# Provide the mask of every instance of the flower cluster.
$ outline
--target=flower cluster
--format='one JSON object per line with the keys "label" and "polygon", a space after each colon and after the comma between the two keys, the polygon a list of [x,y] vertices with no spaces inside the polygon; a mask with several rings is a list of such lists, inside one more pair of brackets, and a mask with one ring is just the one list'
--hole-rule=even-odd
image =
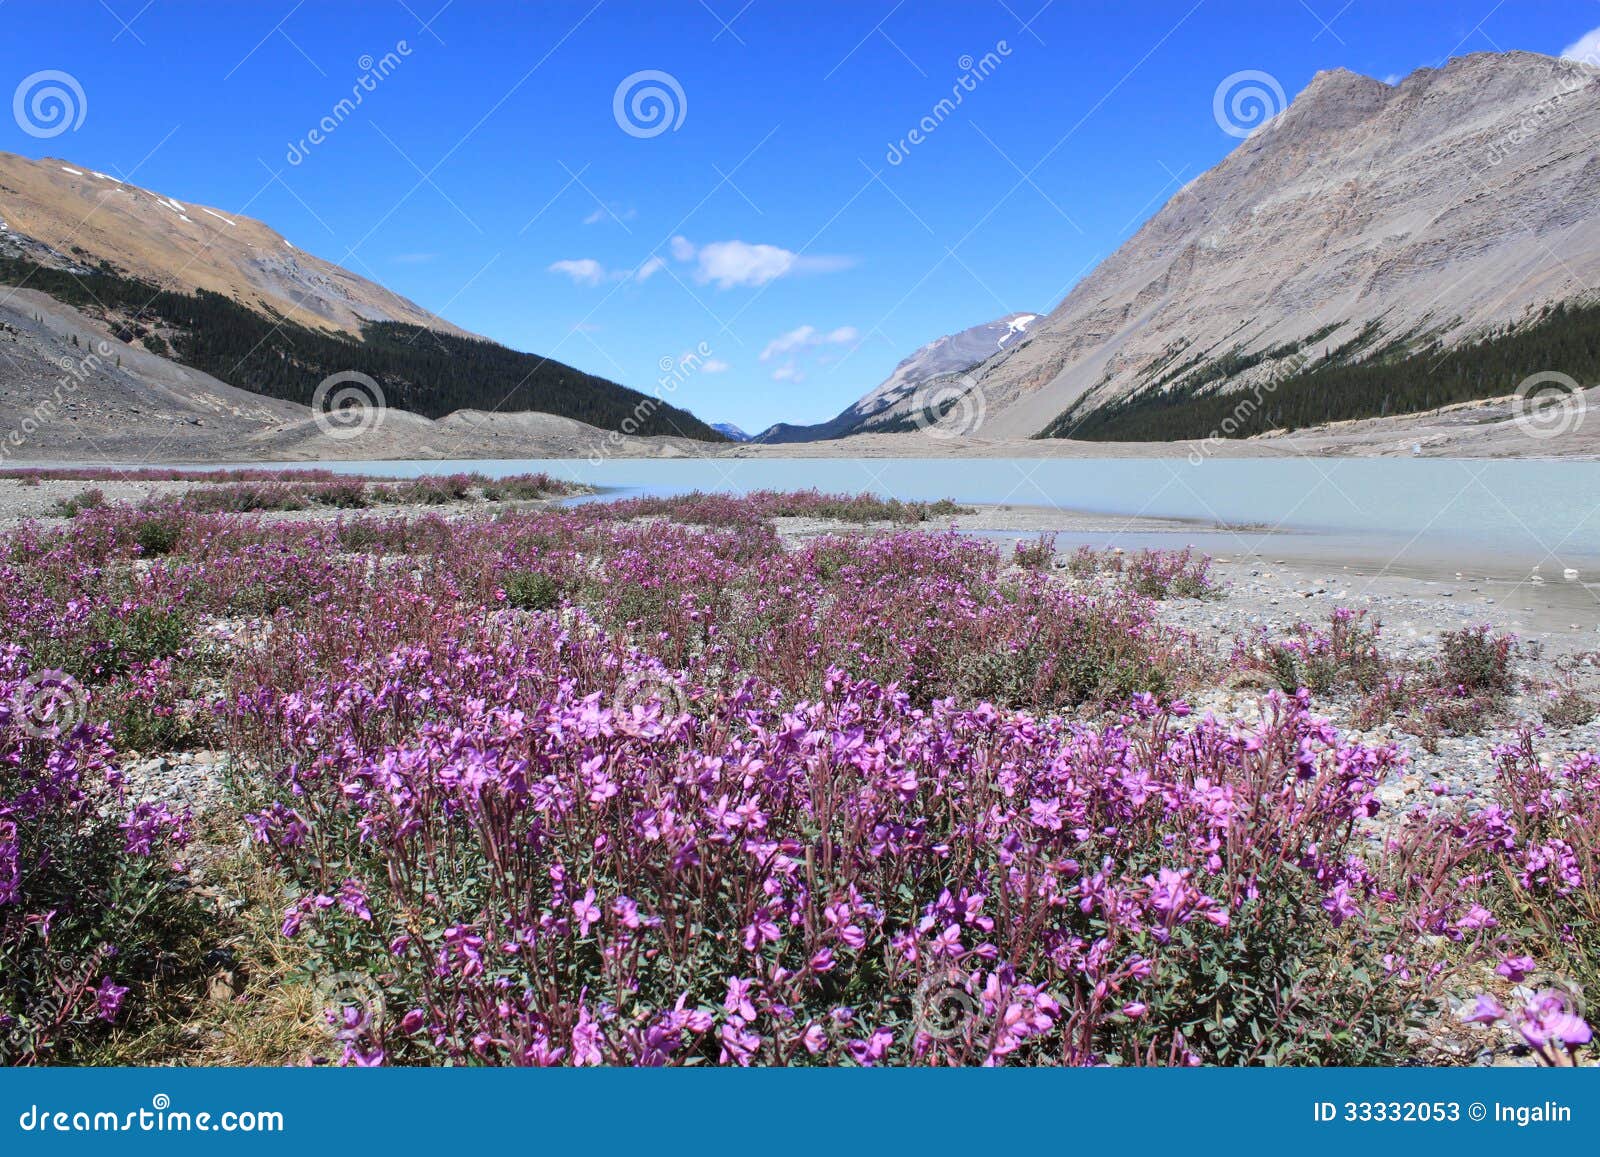
{"label": "flower cluster", "polygon": [[172,906],[162,889],[182,867],[173,862],[188,841],[187,817],[158,804],[125,805],[107,728],[69,719],[70,711],[37,711],[42,685],[15,646],[0,647],[0,980],[0,1064],[72,1058],[74,1045],[99,1025],[117,1020],[131,982],[149,964]]}
{"label": "flower cluster", "polygon": [[[282,928],[319,976],[360,977],[358,997],[327,1008],[329,1035],[348,1064],[1003,1064],[1390,1063],[1410,1057],[1407,1022],[1442,998],[1453,962],[1495,959],[1582,976],[1595,888],[1596,763],[1591,755],[1549,768],[1528,741],[1504,753],[1500,798],[1469,811],[1443,800],[1375,829],[1379,786],[1406,758],[1396,747],[1347,742],[1316,711],[1309,691],[1267,694],[1245,722],[1191,711],[1185,689],[1209,659],[1191,637],[1161,626],[1149,601],[1204,572],[1195,559],[1146,559],[1132,573],[1166,575],[1145,597],[1121,582],[1073,586],[968,537],[904,530],[783,542],[771,520],[795,515],[920,522],[934,510],[805,493],[634,500],[496,516],[271,520],[220,510],[98,506],[62,526],[14,531],[0,559],[0,621],[17,644],[0,659],[0,700],[11,701],[32,672],[52,669],[84,691],[72,727],[28,727],[0,705],[0,944],[10,1018],[34,1025],[24,1060],[139,1006],[153,944],[175,941],[168,916],[107,897],[179,895],[189,818],[118,797],[116,751],[176,746],[202,734],[227,744],[252,840],[283,882]],[[1570,1051],[1582,1030],[1542,1006],[1522,1018]],[[54,1012],[38,999],[46,989],[74,994]]]}

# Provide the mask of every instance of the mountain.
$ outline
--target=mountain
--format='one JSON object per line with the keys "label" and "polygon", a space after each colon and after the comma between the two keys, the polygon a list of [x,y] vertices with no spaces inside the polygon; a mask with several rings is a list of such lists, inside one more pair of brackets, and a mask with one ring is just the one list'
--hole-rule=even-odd
{"label": "mountain", "polygon": [[[274,230],[248,218],[178,201],[58,159],[34,161],[0,152],[0,305],[21,289],[39,291],[108,329],[118,345],[143,349],[224,385],[304,407],[320,403],[334,374],[355,374],[370,379],[383,407],[438,420],[458,411],[534,411],[575,420],[603,430],[721,442],[724,437],[686,411],[573,367],[476,337],[367,279],[298,250]],[[7,383],[8,366],[0,362],[0,385]],[[162,370],[152,388],[175,375]]]}
{"label": "mountain", "polygon": [[35,289],[0,289],[0,467],[29,461],[160,462],[315,461],[343,459],[403,459],[510,458],[679,457],[704,454],[704,443],[675,437],[633,438],[546,413],[458,410],[436,420],[392,407],[372,416],[373,424],[357,437],[348,437],[306,406],[240,389],[115,335],[106,323]]}
{"label": "mountain", "polygon": [[740,427],[730,423],[712,423],[711,427],[731,441],[738,443],[748,442],[752,440],[752,436],[743,431]]}
{"label": "mountain", "polygon": [[1031,313],[1016,313],[929,342],[902,361],[885,381],[828,422],[805,426],[776,424],[754,439],[764,443],[794,443],[836,438],[856,433],[887,432],[909,426],[926,404],[941,400],[949,388],[935,387],[933,391],[940,398],[919,399],[918,391],[936,379],[963,374],[1020,340],[1039,316]]}
{"label": "mountain", "polygon": [[262,222],[212,207],[183,202],[56,158],[35,160],[0,151],[0,216],[10,229],[59,252],[113,265],[130,277],[189,292],[202,289],[226,296],[260,312],[287,317],[311,328],[329,327],[359,336],[366,322],[400,322],[464,336],[466,332],[397,294],[301,250]]}
{"label": "mountain", "polygon": [[972,373],[981,394],[984,439],[1050,436],[1128,440],[1204,437],[1220,428],[1235,435],[1427,409],[1475,398],[1509,395],[1528,374],[1556,369],[1589,384],[1600,379],[1600,310],[1591,309],[1600,262],[1600,73],[1578,63],[1522,52],[1471,55],[1413,73],[1395,86],[1342,70],[1319,73],[1289,107],[1177,194],[1127,242],[1085,277],[1050,314]]}

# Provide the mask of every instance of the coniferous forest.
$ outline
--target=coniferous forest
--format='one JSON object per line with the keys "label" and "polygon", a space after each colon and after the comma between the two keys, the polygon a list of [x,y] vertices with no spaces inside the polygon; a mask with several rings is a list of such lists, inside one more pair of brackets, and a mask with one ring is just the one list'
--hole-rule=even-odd
{"label": "coniferous forest", "polygon": [[[1435,340],[1418,345],[1393,341],[1360,360],[1345,360],[1338,349],[1306,370],[1280,378],[1259,405],[1242,406],[1254,390],[1228,391],[1225,380],[1203,371],[1196,381],[1144,392],[1080,417],[1074,409],[1063,414],[1039,437],[1107,441],[1170,441],[1214,436],[1248,437],[1276,430],[1293,430],[1335,421],[1416,413],[1456,403],[1510,395],[1528,376],[1549,370],[1569,375],[1584,387],[1600,383],[1600,304],[1562,305],[1553,307],[1528,324],[1488,334],[1478,340],[1442,352]],[[1363,339],[1345,346],[1352,356],[1369,342]],[[1241,358],[1244,369],[1255,363]]]}
{"label": "coniferous forest", "polygon": [[606,430],[623,429],[641,435],[678,435],[704,441],[726,441],[725,437],[691,414],[648,395],[555,361],[479,339],[452,335],[400,323],[368,323],[362,341],[335,330],[315,330],[288,319],[263,315],[224,295],[202,290],[192,294],[167,290],[104,265],[88,272],[58,269],[0,255],[0,283],[37,289],[68,305],[106,315],[117,337],[154,348],[155,330],[164,330],[175,360],[241,389],[309,405],[320,381],[333,374],[351,370],[369,375],[381,385],[386,405],[437,419],[462,408],[505,412],[536,411],[572,418]]}

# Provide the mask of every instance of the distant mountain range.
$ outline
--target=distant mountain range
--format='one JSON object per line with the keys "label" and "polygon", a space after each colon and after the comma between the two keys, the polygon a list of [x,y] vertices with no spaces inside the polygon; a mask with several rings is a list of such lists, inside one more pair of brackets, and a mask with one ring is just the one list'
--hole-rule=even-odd
{"label": "distant mountain range", "polygon": [[965,387],[956,382],[929,387],[947,377],[959,377],[1019,341],[1039,316],[1031,313],[1016,313],[935,339],[905,358],[887,379],[830,421],[806,426],[778,424],[768,428],[753,440],[764,443],[798,443],[837,438],[859,433],[892,432],[909,429],[922,409]]}
{"label": "distant mountain range", "polygon": [[[1129,442],[1241,437],[1427,411],[1509,394],[1533,374],[1556,374],[1590,387],[1600,376],[1600,69],[1528,52],[1466,55],[1392,85],[1340,69],[1319,73],[1293,101],[1182,190],[1046,314],[1016,313],[934,340],[905,358],[890,376],[826,423],[774,425],[752,437],[606,379],[477,337],[365,278],[301,251],[261,222],[138,187],[65,160],[0,156],[0,427],[19,423],[79,341],[116,341],[116,384],[101,394],[137,416],[163,415],[143,433],[232,414],[259,440],[300,425],[328,376],[355,371],[375,381],[388,407],[449,426],[461,453],[514,448],[530,430],[578,453],[608,431],[659,439],[663,453],[700,452],[692,443],[801,444],[868,434],[934,433],[953,446],[1042,438]],[[116,405],[83,427],[114,438]],[[925,453],[928,443],[907,438],[905,454]],[[486,443],[460,446],[469,428]]]}

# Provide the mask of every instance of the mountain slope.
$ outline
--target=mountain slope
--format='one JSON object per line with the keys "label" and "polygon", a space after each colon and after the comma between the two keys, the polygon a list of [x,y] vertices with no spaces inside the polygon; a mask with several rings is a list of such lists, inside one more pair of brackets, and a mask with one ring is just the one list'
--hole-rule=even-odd
{"label": "mountain slope", "polygon": [[919,407],[917,394],[920,387],[942,376],[963,374],[1017,341],[1039,317],[1032,313],[1014,313],[993,321],[933,340],[903,360],[885,381],[828,422],[806,426],[777,424],[757,436],[755,440],[766,443],[794,443],[836,438],[855,433],[877,432],[911,423]]}
{"label": "mountain slope", "polygon": [[592,457],[600,453],[629,457],[679,457],[703,453],[703,444],[673,437],[644,439],[623,436],[547,413],[458,410],[437,421],[391,407],[357,437],[342,436],[305,406],[243,390],[117,337],[105,323],[34,289],[0,290],[0,467],[29,462],[206,462],[406,459]]}
{"label": "mountain slope", "polygon": [[[974,372],[986,404],[983,437],[1071,436],[1100,424],[1106,437],[1206,437],[1206,421],[1181,422],[1187,401],[1269,384],[1255,428],[1271,423],[1273,394],[1334,366],[1365,366],[1364,394],[1341,395],[1326,376],[1299,420],[1337,420],[1461,400],[1462,392],[1429,388],[1440,355],[1501,331],[1535,322],[1555,303],[1582,304],[1600,278],[1600,74],[1573,62],[1516,52],[1468,56],[1415,72],[1395,87],[1342,70],[1319,73],[1287,110],[1184,189],[1018,342]],[[1502,374],[1460,388],[1475,397],[1509,394],[1519,379]],[[1160,430],[1143,435],[1130,413],[1165,406]],[[1113,429],[1094,417],[1112,408],[1120,413]],[[1528,364],[1523,375],[1560,366]],[[1234,407],[1211,405],[1211,420]]]}
{"label": "mountain slope", "polygon": [[0,151],[0,218],[11,228],[57,251],[109,262],[133,277],[187,292],[203,289],[227,296],[258,311],[282,315],[312,328],[335,328],[358,336],[366,322],[394,321],[461,335],[466,332],[410,301],[343,268],[296,249],[286,238],[259,221],[209,207],[185,203],[56,158],[35,160]]}
{"label": "mountain slope", "polygon": [[117,342],[175,360],[224,384],[307,407],[337,393],[324,386],[336,374],[364,376],[363,396],[391,408],[438,420],[456,411],[538,411],[614,431],[722,442],[723,436],[683,409],[555,361],[477,338],[381,287],[296,250],[259,222],[180,203],[59,161],[35,162],[0,153],[0,300],[23,288],[40,291],[106,325]]}

